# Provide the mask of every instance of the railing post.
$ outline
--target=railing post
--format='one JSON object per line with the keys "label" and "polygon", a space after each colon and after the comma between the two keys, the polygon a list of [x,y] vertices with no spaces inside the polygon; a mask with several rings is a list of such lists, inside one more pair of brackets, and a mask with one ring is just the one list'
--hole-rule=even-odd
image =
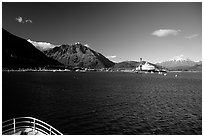
{"label": "railing post", "polygon": [[15,118],[13,118],[13,122],[14,128],[13,126],[14,130],[14,135],[15,133]]}
{"label": "railing post", "polygon": [[33,124],[34,128],[34,134],[35,132],[35,117],[34,120],[34,124],[33,122],[34,126]]}
{"label": "railing post", "polygon": [[51,134],[51,126],[50,128],[50,136]]}

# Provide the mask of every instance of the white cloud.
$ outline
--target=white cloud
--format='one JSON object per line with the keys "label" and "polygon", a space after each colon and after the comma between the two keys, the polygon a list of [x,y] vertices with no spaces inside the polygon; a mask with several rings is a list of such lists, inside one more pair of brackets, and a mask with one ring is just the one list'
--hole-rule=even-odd
{"label": "white cloud", "polygon": [[37,48],[41,50],[45,50],[53,48],[57,46],[61,46],[59,45],[54,45],[50,43],[46,42],[39,42],[33,41],[29,39],[27,41],[29,42]]}
{"label": "white cloud", "polygon": [[118,57],[114,55],[112,56],[106,56],[106,58],[111,59]]}
{"label": "white cloud", "polygon": [[19,16],[15,18],[16,21],[20,23],[32,23],[32,20],[28,19],[24,20],[21,16]]}
{"label": "white cloud", "polygon": [[156,30],[151,34],[159,37],[164,37],[172,35],[173,36],[179,35],[177,34],[182,31],[180,30],[166,29],[158,29],[160,30]]}
{"label": "white cloud", "polygon": [[25,22],[32,23],[32,20],[25,20]]}
{"label": "white cloud", "polygon": [[194,35],[185,36],[186,39],[191,39],[196,37],[200,35],[198,34],[192,34]]}
{"label": "white cloud", "polygon": [[24,23],[23,18],[19,16],[16,18],[15,19],[20,23]]}

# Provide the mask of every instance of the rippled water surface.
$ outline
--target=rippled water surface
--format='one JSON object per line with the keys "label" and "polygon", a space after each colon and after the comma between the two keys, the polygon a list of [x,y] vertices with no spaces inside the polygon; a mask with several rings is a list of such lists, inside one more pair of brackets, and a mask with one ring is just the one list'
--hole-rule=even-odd
{"label": "rippled water surface", "polygon": [[[65,72],[2,72],[2,108],[3,120],[9,119],[14,117],[23,116],[31,116],[42,120],[50,124],[65,134],[73,134],[84,135],[93,134],[97,135],[104,134],[116,135],[121,134],[180,134],[202,134],[202,73],[185,72],[179,73],[169,73],[165,76],[156,74],[113,73],[105,72],[89,72],[85,73]],[[177,78],[174,76],[178,74]]]}

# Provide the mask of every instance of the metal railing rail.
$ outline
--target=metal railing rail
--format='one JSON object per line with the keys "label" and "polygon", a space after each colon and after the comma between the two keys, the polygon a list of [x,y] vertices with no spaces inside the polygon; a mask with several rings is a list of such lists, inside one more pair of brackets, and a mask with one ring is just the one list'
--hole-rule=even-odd
{"label": "metal railing rail", "polygon": [[2,122],[2,134],[5,134],[11,132],[14,134],[15,134],[17,130],[24,128],[32,128],[34,132],[37,131],[44,133],[42,134],[53,135],[64,135],[56,129],[50,125],[38,119],[31,117],[18,117],[16,118],[10,119]]}

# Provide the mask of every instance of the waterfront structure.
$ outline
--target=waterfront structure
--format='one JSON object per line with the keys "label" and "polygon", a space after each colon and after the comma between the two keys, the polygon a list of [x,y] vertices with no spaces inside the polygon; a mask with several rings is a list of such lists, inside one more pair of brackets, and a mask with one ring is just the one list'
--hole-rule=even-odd
{"label": "waterfront structure", "polygon": [[142,61],[142,58],[140,58],[140,61],[139,66],[136,67],[136,71],[155,71],[156,69],[157,68],[153,65],[146,61]]}
{"label": "waterfront structure", "polygon": [[155,69],[155,66],[151,65],[150,63],[145,61],[146,62],[141,62],[139,66],[136,67],[136,70],[139,71],[155,71],[156,67]]}

